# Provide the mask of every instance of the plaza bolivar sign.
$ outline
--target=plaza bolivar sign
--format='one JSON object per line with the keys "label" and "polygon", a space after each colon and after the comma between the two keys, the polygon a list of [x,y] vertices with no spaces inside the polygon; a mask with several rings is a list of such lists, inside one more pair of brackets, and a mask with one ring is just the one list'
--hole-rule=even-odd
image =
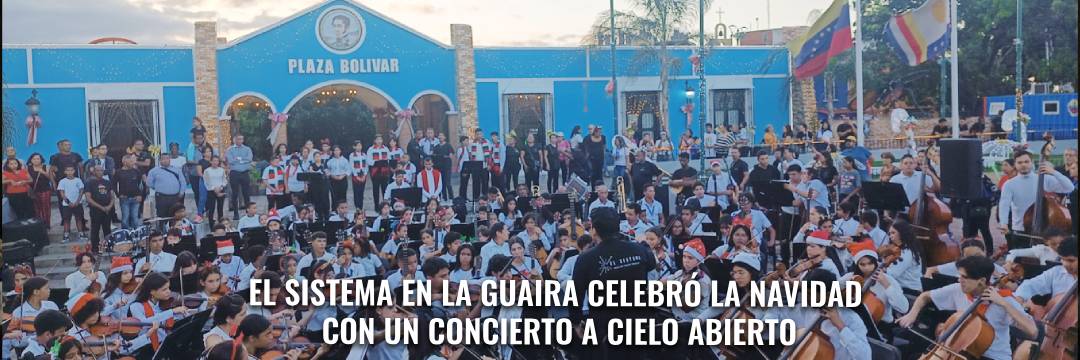
{"label": "plaza bolivar sign", "polygon": [[288,74],[349,74],[372,73],[395,73],[399,72],[399,63],[397,58],[371,58],[329,59],[293,58],[288,60]]}

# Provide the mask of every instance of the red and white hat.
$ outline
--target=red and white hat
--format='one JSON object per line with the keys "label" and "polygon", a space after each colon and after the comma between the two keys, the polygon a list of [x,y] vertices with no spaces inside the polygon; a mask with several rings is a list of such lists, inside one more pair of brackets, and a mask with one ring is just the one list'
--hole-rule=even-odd
{"label": "red and white hat", "polygon": [[271,208],[269,212],[268,213],[268,218],[267,222],[272,221],[276,221],[281,222],[281,218],[276,208]]}
{"label": "red and white hat", "polygon": [[133,263],[130,257],[114,257],[111,264],[110,271],[110,275],[112,274],[121,273],[125,271],[133,271]]}
{"label": "red and white hat", "polygon": [[66,304],[67,309],[69,310],[69,314],[75,314],[82,310],[89,302],[95,298],[95,296],[91,294],[85,292],[70,298]]}
{"label": "red and white hat", "polygon": [[854,243],[848,246],[848,250],[852,255],[856,262],[863,257],[871,257],[876,260],[879,260],[879,255],[876,250],[876,246],[874,244],[872,240],[865,240],[860,242]]}
{"label": "red and white hat", "polygon": [[757,254],[741,251],[736,254],[732,260],[732,264],[738,263],[751,268],[757,271],[760,271],[761,262],[760,258]]}
{"label": "red and white hat", "polygon": [[235,249],[232,240],[224,240],[222,241],[216,241],[217,253],[219,255],[234,254]]}
{"label": "red and white hat", "polygon": [[830,233],[825,230],[816,230],[811,233],[806,239],[806,243],[818,245],[823,246],[827,246],[831,245],[830,237]]}
{"label": "red and white hat", "polygon": [[720,160],[716,159],[717,160],[713,160],[709,163],[712,164],[709,166],[714,167],[719,166],[722,164]]}
{"label": "red and white hat", "polygon": [[699,261],[704,261],[706,253],[706,249],[701,239],[699,238],[694,238],[683,245],[683,252],[691,255]]}

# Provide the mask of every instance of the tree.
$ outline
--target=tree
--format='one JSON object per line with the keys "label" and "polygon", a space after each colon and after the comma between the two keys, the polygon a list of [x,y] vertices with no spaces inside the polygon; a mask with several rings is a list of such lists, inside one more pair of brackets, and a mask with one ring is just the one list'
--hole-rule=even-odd
{"label": "tree", "polygon": [[[632,11],[615,11],[616,45],[637,45],[642,46],[632,60],[632,72],[645,63],[659,62],[659,99],[660,117],[660,129],[669,129],[668,95],[669,91],[668,79],[670,71],[677,68],[681,62],[677,59],[671,57],[667,50],[670,45],[691,45],[688,34],[694,32],[682,30],[697,25],[699,2],[692,0],[632,0]],[[611,30],[611,11],[603,11],[597,18],[589,34],[582,40],[585,45],[595,45],[610,44]],[[704,8],[709,9],[712,0],[706,0]]]}

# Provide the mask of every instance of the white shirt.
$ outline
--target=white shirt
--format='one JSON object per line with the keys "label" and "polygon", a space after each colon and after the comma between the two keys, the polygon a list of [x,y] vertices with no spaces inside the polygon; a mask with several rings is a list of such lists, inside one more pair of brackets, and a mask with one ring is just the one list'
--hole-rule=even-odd
{"label": "white shirt", "polygon": [[145,257],[140,258],[135,265],[136,274],[142,274],[145,272],[139,271],[148,260],[152,271],[162,273],[170,273],[173,269],[177,255],[161,251],[163,252],[156,254],[151,253]]}
{"label": "white shirt", "polygon": [[[872,359],[871,348],[867,339],[867,331],[861,318],[852,310],[840,307],[839,312],[844,326],[843,330],[839,330],[828,320],[824,320],[820,326],[820,330],[828,337],[834,349],[836,360],[857,360]],[[772,308],[766,311],[764,319],[789,319],[794,320],[797,328],[805,328],[810,326],[820,313],[819,309],[796,307],[791,308]]]}
{"label": "white shirt", "polygon": [[662,204],[658,201],[654,199],[651,203],[642,198],[638,202],[642,209],[642,214],[649,223],[653,225],[658,225],[660,222],[660,215],[663,211]]}
{"label": "white shirt", "polygon": [[878,226],[874,226],[868,233],[868,234],[873,240],[877,249],[886,244],[890,241],[888,234]]}
{"label": "white shirt", "polygon": [[[922,173],[919,171],[914,171],[911,176],[904,175],[903,171],[891,176],[890,182],[893,183],[901,184],[907,196],[908,204],[914,203],[919,194],[919,183],[922,178]],[[924,185],[927,190],[932,186],[933,182],[930,176],[926,175]]]}
{"label": "white shirt", "polygon": [[203,179],[207,190],[223,189],[227,184],[226,173],[223,167],[210,167],[203,170]]}
{"label": "white shirt", "polygon": [[96,281],[100,285],[101,289],[104,289],[106,282],[106,277],[104,273],[100,271],[95,272],[93,281],[80,271],[75,271],[67,276],[65,279],[65,286],[70,289],[69,295],[73,298],[82,294],[81,293],[87,292],[87,290],[92,283]]}
{"label": "white shirt", "polygon": [[910,289],[922,292],[922,266],[921,262],[917,262],[913,253],[910,249],[903,249],[898,260],[892,265],[886,269],[886,273],[896,279],[898,283],[902,288]]}
{"label": "white shirt", "polygon": [[606,207],[614,209],[615,207],[614,202],[610,200],[605,201],[601,201],[599,198],[590,203],[587,214],[591,214],[593,210],[602,207]]}
{"label": "white shirt", "polygon": [[300,270],[311,266],[315,263],[319,261],[325,261],[329,262],[335,260],[335,256],[329,252],[324,252],[322,256],[315,258],[314,251],[305,255],[298,261],[297,265],[297,269]]}
{"label": "white shirt", "polygon": [[241,216],[237,223],[237,227],[238,231],[242,231],[248,228],[253,228],[263,226],[260,222],[258,215],[251,216],[245,215]]}
{"label": "white shirt", "polygon": [[509,241],[504,241],[502,245],[498,245],[494,240],[491,240],[481,248],[480,255],[480,260],[473,260],[476,261],[483,261],[480,263],[481,273],[482,277],[487,274],[487,268],[489,260],[495,255],[500,254],[507,256],[511,256]]}
{"label": "white shirt", "polygon": [[348,176],[352,175],[353,171],[353,167],[348,158],[343,156],[339,157],[333,157],[329,159],[326,163],[327,170],[327,174],[331,176]]}
{"label": "white shirt", "polygon": [[[886,273],[881,274],[888,282],[890,286],[887,288],[880,282],[876,282],[869,288],[876,297],[884,303],[886,309],[882,318],[883,322],[891,323],[894,320],[893,311],[903,314],[909,312],[910,304],[895,279]],[[840,278],[841,284],[849,280],[853,277],[854,273],[849,273]]]}
{"label": "white shirt", "polygon": [[248,282],[249,279],[242,278],[243,270],[247,266],[242,259],[235,255],[233,255],[229,263],[222,262],[220,257],[214,261],[214,264],[218,266],[223,278],[228,281],[228,285],[230,289],[238,289],[238,282]]}
{"label": "white shirt", "polygon": [[[1038,175],[1033,171],[1026,175],[1019,175],[1006,181],[1002,188],[998,208],[998,224],[1007,224],[1010,213],[1012,217],[1012,229],[1018,231],[1024,231],[1023,219],[1026,211],[1035,203]],[[1076,188],[1070,179],[1055,171],[1044,176],[1044,191],[1054,193],[1070,193]]]}
{"label": "white shirt", "polygon": [[1013,262],[1016,257],[1028,257],[1037,258],[1042,265],[1044,265],[1048,262],[1060,262],[1060,257],[1056,251],[1043,244],[1037,244],[1029,248],[1019,248],[1010,250],[1006,256],[1006,262]]}
{"label": "white shirt", "polygon": [[844,218],[839,218],[834,221],[834,229],[839,235],[844,236],[851,236],[855,235],[858,230],[860,225],[858,221],[853,218],[843,219]]}
{"label": "white shirt", "polygon": [[1045,271],[1037,276],[1022,282],[1017,289],[1015,293],[1016,296],[1026,300],[1037,295],[1058,295],[1069,291],[1077,279],[1068,273],[1062,265],[1058,265]]}
{"label": "white shirt", "polygon": [[63,178],[58,182],[57,190],[62,190],[63,192],[64,205],[69,205],[76,202],[79,198],[84,188],[84,184],[80,178]]}
{"label": "white shirt", "polygon": [[[403,281],[404,277],[400,270],[394,272],[388,276],[386,280],[391,289],[395,289],[401,286]],[[414,275],[414,280],[422,282],[422,281],[426,281],[426,277],[421,270],[417,269]]]}
{"label": "white shirt", "polygon": [[622,220],[620,223],[620,231],[626,233],[631,233],[637,236],[643,236],[647,230],[652,227],[644,221],[639,218],[635,224],[631,225],[628,220]]}
{"label": "white shirt", "polygon": [[[1010,326],[1016,323],[1013,319],[1001,305],[990,303],[984,315],[986,320],[994,330],[995,335],[989,348],[982,356],[996,360],[1012,360],[1012,354],[1010,344]],[[940,310],[947,310],[963,311],[969,307],[972,303],[967,294],[963,293],[958,282],[941,288],[930,291],[930,298],[935,306]],[[1005,297],[1006,302],[1024,316],[1030,317],[1019,303],[1012,297]]]}
{"label": "white shirt", "polygon": [[[734,182],[729,173],[725,172],[721,172],[720,174],[710,174],[705,185],[705,190],[706,194],[716,195],[723,191],[727,191],[729,186],[731,186]],[[721,209],[725,209],[730,205],[729,196],[716,196],[716,202]]]}
{"label": "white shirt", "polygon": [[[751,222],[752,226],[751,230],[751,234],[753,238],[758,240],[761,247],[764,248],[765,242],[769,239],[764,239],[764,232],[773,225],[765,214],[759,210],[755,209],[751,209],[750,214]],[[732,213],[733,218],[742,214],[742,210],[741,209]]]}
{"label": "white shirt", "polygon": [[398,189],[403,189],[413,187],[408,183],[404,181],[400,184],[395,181],[387,185],[383,195],[383,200],[391,200],[392,191]]}

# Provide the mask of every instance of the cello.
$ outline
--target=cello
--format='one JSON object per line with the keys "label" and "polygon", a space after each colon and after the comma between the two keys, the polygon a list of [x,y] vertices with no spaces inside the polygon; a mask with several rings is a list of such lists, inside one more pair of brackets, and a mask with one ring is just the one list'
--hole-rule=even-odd
{"label": "cello", "polygon": [[[987,351],[992,344],[995,336],[994,330],[979,309],[986,301],[979,296],[964,312],[951,315],[943,325],[944,329],[937,337],[929,351],[918,359],[923,360],[965,360],[969,358],[979,358]],[[1010,277],[1004,276],[998,280],[999,284]]]}
{"label": "cello", "polygon": [[819,314],[813,323],[796,341],[792,346],[785,350],[779,359],[784,360],[794,359],[803,360],[826,360],[835,358],[835,349],[830,341],[829,337],[820,330],[821,325],[827,318],[823,315]]}
{"label": "cello", "polygon": [[883,273],[885,269],[899,259],[899,252],[892,252],[887,255],[882,263],[870,276],[864,279],[861,275],[854,276],[851,281],[862,282],[862,303],[875,323],[880,322],[887,310],[886,304],[873,293],[870,289],[878,282],[873,274]]}
{"label": "cello", "polygon": [[927,172],[933,171],[928,159],[920,176],[918,195],[910,207],[911,222],[918,238],[922,241],[923,253],[925,257],[926,266],[934,266],[954,261],[959,258],[959,245],[949,237],[949,226],[953,220],[953,216],[949,207],[935,196],[926,192],[925,187]]}
{"label": "cello", "polygon": [[1053,297],[1046,305],[1051,309],[1041,320],[1045,329],[1045,334],[1038,345],[1031,341],[1026,341],[1020,345],[1014,353],[1014,360],[1024,360],[1041,358],[1050,359],[1076,358],[1077,354],[1076,349],[1078,331],[1076,325],[1078,313],[1077,285],[1075,281],[1069,291]]}
{"label": "cello", "polygon": [[[1052,228],[1068,233],[1073,231],[1071,214],[1054,193],[1047,193],[1044,189],[1045,174],[1039,173],[1037,182],[1035,203],[1025,211],[1022,224],[1029,234],[1041,234],[1048,229]],[[1056,145],[1053,137],[1048,131],[1044,136],[1045,143],[1041,149],[1038,164],[1034,165],[1037,172],[1040,164],[1044,163]]]}

